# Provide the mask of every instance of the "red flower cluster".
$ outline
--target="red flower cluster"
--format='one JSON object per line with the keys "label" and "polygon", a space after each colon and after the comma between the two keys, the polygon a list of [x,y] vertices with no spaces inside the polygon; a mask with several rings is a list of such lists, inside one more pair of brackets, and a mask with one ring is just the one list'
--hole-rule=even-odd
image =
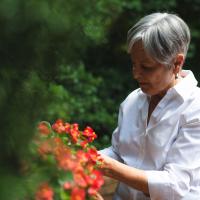
{"label": "red flower cluster", "polygon": [[[70,195],[70,200],[84,200],[95,195],[104,183],[103,177],[101,173],[96,166],[102,162],[99,160],[99,156],[96,149],[90,144],[97,136],[91,127],[87,127],[82,131],[79,130],[78,124],[73,124],[65,123],[61,120],[57,120],[51,127],[47,122],[41,122],[39,125],[40,140],[37,140],[39,154],[45,159],[49,156],[52,156],[55,161],[57,166],[58,172],[71,172],[72,176],[63,181],[63,176],[61,177],[62,181],[57,180],[60,184],[60,187],[63,192],[64,196]],[[53,190],[47,190],[47,184],[40,186],[39,190],[36,194],[36,200],[53,200]],[[46,191],[52,191],[51,195],[44,198]]]}
{"label": "red flower cluster", "polygon": [[65,123],[60,119],[59,119],[52,125],[52,129],[59,134],[69,134],[73,142],[75,143],[79,142],[79,144],[83,147],[84,147],[89,143],[93,141],[97,137],[95,133],[91,127],[86,127],[84,131],[80,131],[77,123],[75,123],[71,125],[69,123]]}
{"label": "red flower cluster", "polygon": [[49,183],[44,183],[40,185],[35,197],[35,200],[53,200],[53,196],[54,194],[53,189],[47,184]]}

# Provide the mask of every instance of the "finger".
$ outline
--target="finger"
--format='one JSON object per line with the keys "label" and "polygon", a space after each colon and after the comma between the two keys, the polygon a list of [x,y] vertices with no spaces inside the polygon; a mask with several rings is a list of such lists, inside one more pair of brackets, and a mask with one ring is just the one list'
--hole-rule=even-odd
{"label": "finger", "polygon": [[104,200],[102,196],[98,193],[97,193],[95,197],[95,200]]}

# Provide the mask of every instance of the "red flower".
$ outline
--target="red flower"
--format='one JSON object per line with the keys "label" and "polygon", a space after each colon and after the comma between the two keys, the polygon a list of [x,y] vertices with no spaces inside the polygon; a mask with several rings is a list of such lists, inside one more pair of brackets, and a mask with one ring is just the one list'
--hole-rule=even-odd
{"label": "red flower", "polygon": [[96,188],[91,187],[89,188],[88,189],[88,194],[91,195],[96,195],[97,193],[97,192]]}
{"label": "red flower", "polygon": [[74,180],[77,185],[84,188],[87,187],[88,184],[87,183],[85,179],[84,174],[81,170],[80,172],[75,172],[73,175]]}
{"label": "red flower", "polygon": [[86,171],[87,169],[88,173],[90,173],[94,170],[95,166],[94,163],[90,162],[88,162],[86,166]]}
{"label": "red flower", "polygon": [[63,148],[64,144],[61,138],[57,137],[54,137],[53,139],[54,147],[61,147],[62,146]]}
{"label": "red flower", "polygon": [[77,187],[76,187],[72,189],[70,200],[85,200],[85,190]]}
{"label": "red flower", "polygon": [[97,192],[104,183],[104,180],[102,175],[100,171],[96,170],[93,170],[89,175],[85,176],[85,178],[87,182],[90,186],[88,190],[88,193],[91,195],[93,195],[97,193]]}
{"label": "red flower", "polygon": [[88,155],[92,162],[93,161],[95,164],[97,161],[99,156],[97,150],[94,148],[89,148],[87,152]]}
{"label": "red flower", "polygon": [[38,151],[41,156],[46,156],[44,155],[48,154],[52,152],[52,147],[50,141],[51,140],[46,140],[48,141],[45,141],[41,143],[40,144],[38,148]]}
{"label": "red flower", "polygon": [[[45,158],[50,158],[50,160],[54,159],[55,162],[51,162],[55,168],[55,163],[57,168],[55,173],[61,186],[65,193],[67,199],[74,200],[87,200],[92,198],[98,191],[104,182],[102,174],[96,169],[101,162],[97,151],[90,143],[97,137],[95,133],[92,128],[88,126],[82,131],[79,130],[79,125],[76,123],[72,124],[66,123],[63,120],[59,119],[51,126],[44,122],[40,123],[38,128],[43,135],[48,135],[48,137],[39,137],[36,142],[38,146],[38,150],[41,155]],[[36,194],[36,200],[53,200],[53,194],[57,199],[57,193],[54,194],[52,189],[46,183],[40,186]],[[64,175],[66,172],[66,176]]]}
{"label": "red flower", "polygon": [[69,123],[65,123],[64,125],[65,129],[65,132],[68,133],[70,132],[71,126]]}
{"label": "red flower", "polygon": [[81,147],[85,148],[87,146],[88,142],[89,141],[84,140],[86,141],[81,141],[80,143]]}
{"label": "red flower", "polygon": [[80,134],[78,130],[74,129],[71,129],[70,132],[71,137],[73,142],[76,143],[77,143],[78,139]]}
{"label": "red flower", "polygon": [[79,138],[80,138],[80,134],[79,127],[77,123],[75,123],[71,125],[71,129],[69,131],[70,137],[71,135],[72,141],[73,143],[77,143]]}
{"label": "red flower", "polygon": [[65,127],[64,122],[60,119],[59,119],[52,125],[52,129],[58,133],[61,134],[61,133],[65,133]]}
{"label": "red flower", "polygon": [[64,170],[74,170],[77,165],[77,163],[75,159],[73,157],[71,153],[71,150],[68,148],[60,146],[61,147],[57,147],[55,153],[55,158],[57,161],[59,168],[63,169]]}
{"label": "red flower", "polygon": [[86,137],[90,143],[91,142],[95,139],[98,137],[97,136],[91,127],[87,126],[83,132],[82,131],[82,135]]}
{"label": "red flower", "polygon": [[77,132],[79,129],[79,125],[77,123],[73,123],[75,124],[72,124],[72,129],[76,130]]}
{"label": "red flower", "polygon": [[38,126],[38,131],[43,135],[49,135],[51,131],[50,130],[45,122],[40,122]]}
{"label": "red flower", "polygon": [[76,154],[77,157],[80,163],[87,163],[89,159],[89,156],[86,154],[88,153],[86,153],[82,150],[78,150]]}
{"label": "red flower", "polygon": [[40,185],[35,197],[35,200],[53,200],[53,196],[54,194],[53,189],[47,184],[49,183],[44,183]]}
{"label": "red flower", "polygon": [[104,180],[101,172],[97,170],[95,170],[93,171],[91,177],[92,175],[93,182],[92,187],[95,188],[96,188],[96,190],[100,189],[100,187],[104,184]]}
{"label": "red flower", "polygon": [[74,185],[70,182],[66,182],[63,184],[63,188],[66,190],[68,190],[72,188],[73,186]]}

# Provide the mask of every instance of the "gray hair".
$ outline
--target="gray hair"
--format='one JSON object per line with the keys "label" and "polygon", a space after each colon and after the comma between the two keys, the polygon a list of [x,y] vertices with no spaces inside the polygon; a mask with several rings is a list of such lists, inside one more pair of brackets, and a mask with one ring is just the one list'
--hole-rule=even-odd
{"label": "gray hair", "polygon": [[179,53],[183,53],[185,58],[187,53],[190,41],[190,31],[187,25],[181,18],[174,14],[162,13],[154,13],[141,18],[128,32],[127,40],[128,44],[128,51],[130,54],[133,44],[138,41],[141,40],[145,50],[152,58],[160,63],[170,67],[175,56]]}

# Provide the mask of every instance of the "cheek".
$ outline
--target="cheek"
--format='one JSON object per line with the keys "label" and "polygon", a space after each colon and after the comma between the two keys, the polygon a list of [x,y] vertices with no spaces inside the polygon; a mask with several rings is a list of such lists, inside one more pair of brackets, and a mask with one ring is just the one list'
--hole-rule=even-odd
{"label": "cheek", "polygon": [[166,87],[167,83],[167,81],[165,77],[163,76],[158,75],[156,76],[151,76],[149,79],[149,87],[151,88],[148,88],[154,91],[154,92],[158,92]]}
{"label": "cheek", "polygon": [[149,79],[150,84],[153,86],[159,87],[159,85],[161,85],[163,81],[163,78],[161,76],[157,75],[158,76],[150,76]]}
{"label": "cheek", "polygon": [[159,76],[161,75],[156,76],[151,79],[151,84],[152,88],[154,88],[156,90],[162,90],[169,86],[171,82],[171,80],[172,80],[170,76],[168,76],[165,74],[166,75],[163,75]]}

